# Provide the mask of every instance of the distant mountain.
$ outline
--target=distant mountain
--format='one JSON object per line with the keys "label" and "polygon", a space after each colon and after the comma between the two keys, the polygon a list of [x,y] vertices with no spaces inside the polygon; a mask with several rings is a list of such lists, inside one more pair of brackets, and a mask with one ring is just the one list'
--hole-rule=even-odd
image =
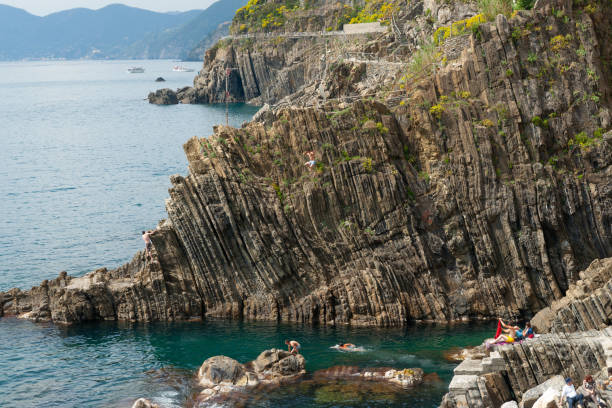
{"label": "distant mountain", "polygon": [[[142,48],[148,52],[144,56],[150,58],[176,58],[193,59],[191,50],[211,35],[215,34],[219,28],[219,26],[231,21],[237,9],[245,5],[248,0],[219,0],[213,4],[194,18],[179,27],[155,33],[144,38],[141,42],[134,44],[135,49]],[[222,34],[225,35],[229,33],[229,29]],[[180,49],[180,54],[175,52]]]}
{"label": "distant mountain", "polygon": [[191,61],[203,61],[206,50],[210,48],[219,40],[224,36],[228,35],[231,21],[227,21],[220,24],[214,31],[210,33],[199,42],[184,58]]}
{"label": "distant mountain", "polygon": [[177,13],[159,13],[117,4],[94,10],[79,8],[55,13],[42,17],[32,15],[23,10],[0,4],[0,60],[55,58],[77,59],[86,58],[106,59],[133,58],[184,58],[194,46],[216,29],[223,22],[231,20],[236,10],[247,2],[245,0],[220,0],[205,10],[195,10]]}

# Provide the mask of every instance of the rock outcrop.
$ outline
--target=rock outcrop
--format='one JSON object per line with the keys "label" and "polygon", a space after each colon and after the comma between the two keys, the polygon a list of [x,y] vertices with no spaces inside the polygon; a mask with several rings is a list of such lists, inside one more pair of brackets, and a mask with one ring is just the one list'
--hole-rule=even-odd
{"label": "rock outcrop", "polygon": [[176,92],[168,88],[164,88],[154,92],[150,92],[148,96],[149,103],[153,104],[162,105],[166,105],[179,104]]}
{"label": "rock outcrop", "polygon": [[602,260],[596,260],[584,271],[580,273],[580,279],[567,290],[565,297],[555,302],[549,307],[544,308],[536,314],[532,320],[532,325],[540,332],[573,332],[604,328],[612,324],[612,257]]}
{"label": "rock outcrop", "polygon": [[197,375],[199,384],[204,388],[200,395],[199,402],[205,401],[210,402],[219,398],[225,397],[234,392],[246,392],[256,387],[284,384],[296,381],[306,373],[304,357],[300,354],[294,355],[284,350],[272,349],[261,353],[256,360],[244,365],[226,356],[217,356],[207,359],[200,368]]}

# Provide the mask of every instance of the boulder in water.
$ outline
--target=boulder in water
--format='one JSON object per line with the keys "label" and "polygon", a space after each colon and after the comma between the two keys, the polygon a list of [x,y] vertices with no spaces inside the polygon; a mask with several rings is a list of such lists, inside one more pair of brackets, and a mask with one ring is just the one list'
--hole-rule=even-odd
{"label": "boulder in water", "polygon": [[305,362],[304,357],[300,354],[294,355],[287,351],[278,349],[273,349],[262,352],[251,364],[255,372],[263,379],[270,381],[285,379],[301,375],[305,373]]}
{"label": "boulder in water", "polygon": [[202,386],[207,387],[216,386],[222,384],[244,386],[248,385],[248,378],[246,370],[244,366],[235,360],[225,356],[215,356],[208,359],[203,363],[198,372],[198,376],[199,382]]}
{"label": "boulder in water", "polygon": [[178,104],[178,100],[176,92],[168,88],[165,88],[149,93],[148,97],[149,103],[154,104],[161,105],[165,105]]}
{"label": "boulder in water", "polygon": [[165,82],[165,79],[162,77],[157,77],[155,80],[155,82]]}
{"label": "boulder in water", "polygon": [[131,408],[160,408],[159,405],[155,404],[148,400],[144,398],[141,398],[134,402],[134,403]]}
{"label": "boulder in water", "polygon": [[295,381],[305,374],[305,361],[302,355],[294,355],[286,351],[272,348],[261,353],[257,359],[244,365],[235,360],[225,356],[217,356],[207,359],[200,368],[197,375],[199,384],[205,388],[200,395],[199,401],[208,401],[212,399],[224,397],[231,393],[244,392],[252,389],[256,386],[276,385]]}

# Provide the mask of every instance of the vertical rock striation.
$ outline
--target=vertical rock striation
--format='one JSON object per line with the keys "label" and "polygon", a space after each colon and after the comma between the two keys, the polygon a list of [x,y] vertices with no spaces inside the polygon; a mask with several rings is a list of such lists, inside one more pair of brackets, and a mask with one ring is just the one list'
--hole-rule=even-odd
{"label": "vertical rock striation", "polygon": [[[410,86],[400,98],[362,99],[349,104],[331,101],[318,107],[272,109],[240,129],[217,127],[210,139],[190,139],[184,147],[189,163],[188,176],[173,176],[166,206],[169,218],[154,235],[155,252],[150,263],[139,253],[131,262],[113,271],[99,270],[80,278],[61,276],[29,291],[13,290],[0,295],[1,313],[66,322],[97,319],[164,320],[213,317],[370,325],[400,325],[415,320],[445,321],[496,317],[528,317],[562,297],[592,260],[612,257],[612,151],[610,69],[603,61],[609,57],[609,46],[600,44],[601,32],[610,33],[610,9],[596,16],[564,9],[569,22],[539,9],[479,26],[478,33],[452,45],[456,57]],[[349,94],[362,75],[350,75],[341,81],[326,81],[326,90]],[[310,170],[304,166],[308,149],[316,152],[317,165]],[[274,66],[268,59],[261,67]]]}

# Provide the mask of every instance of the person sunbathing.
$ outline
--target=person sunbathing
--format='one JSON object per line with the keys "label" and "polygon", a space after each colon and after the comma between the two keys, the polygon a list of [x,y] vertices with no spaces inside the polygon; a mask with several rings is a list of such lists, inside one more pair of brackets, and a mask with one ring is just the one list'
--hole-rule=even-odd
{"label": "person sunbathing", "polygon": [[519,341],[524,339],[524,335],[523,330],[521,330],[519,326],[514,326],[506,324],[500,317],[500,321],[502,326],[505,330],[503,331],[505,332],[513,337],[514,337],[515,340],[519,340]]}
{"label": "person sunbathing", "polygon": [[508,343],[513,343],[517,340],[521,340],[523,336],[523,333],[518,326],[512,326],[507,324],[499,317],[499,322],[501,323],[502,329],[502,334],[501,334],[493,340],[493,343],[505,342]]}

